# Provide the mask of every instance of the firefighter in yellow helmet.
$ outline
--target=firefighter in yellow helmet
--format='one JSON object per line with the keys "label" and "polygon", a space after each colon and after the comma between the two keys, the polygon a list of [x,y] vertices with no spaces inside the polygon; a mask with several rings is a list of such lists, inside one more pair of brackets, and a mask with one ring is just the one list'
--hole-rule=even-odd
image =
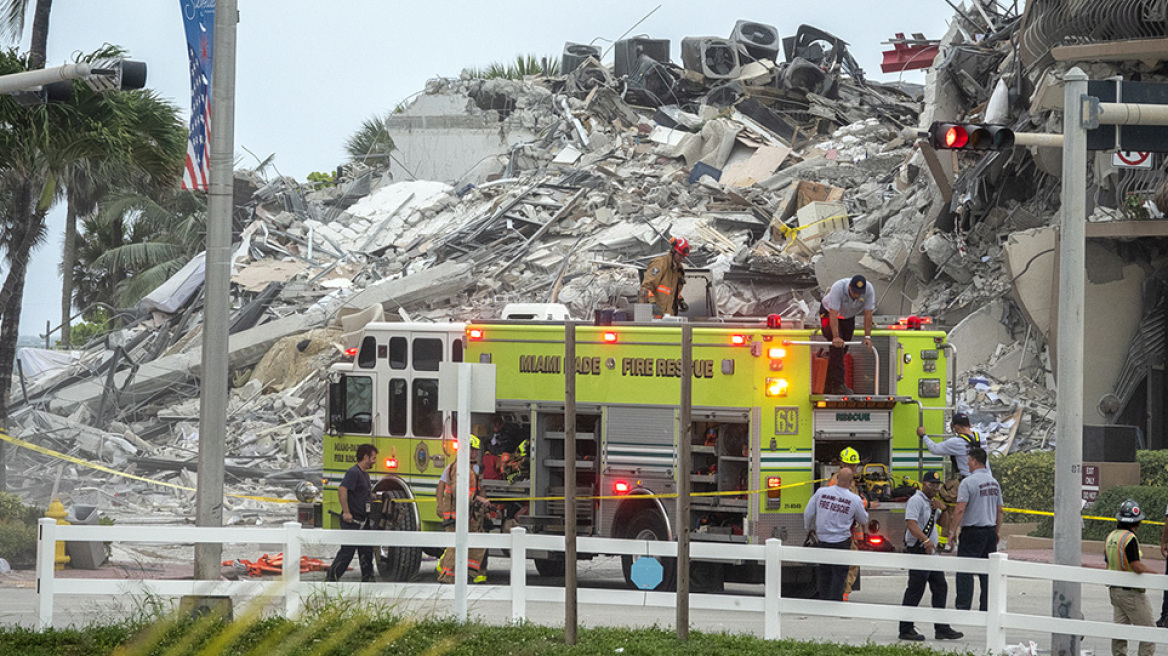
{"label": "firefighter in yellow helmet", "polygon": [[[869,507],[868,498],[860,492],[857,482],[860,472],[860,457],[858,451],[851,447],[845,447],[839,454],[840,467],[851,469],[853,473],[853,477],[850,490],[861,498],[865,510]],[[859,566],[851,566],[848,570],[844,591],[843,600],[847,602],[859,573]],[[854,551],[858,549],[858,541],[863,539],[863,527],[853,524],[852,529],[852,539],[850,549]],[[831,484],[835,484],[835,475],[833,475]]]}
{"label": "firefighter in yellow helmet", "polygon": [[[485,519],[490,507],[489,501],[481,492],[479,486],[479,476],[475,471],[478,461],[481,444],[478,437],[472,434],[469,437],[471,467],[469,485],[469,517],[468,528],[469,532],[483,532]],[[456,529],[456,514],[457,500],[456,496],[458,471],[456,458],[449,458],[450,462],[440,478],[436,494],[438,516],[442,519],[444,530],[453,533]],[[482,548],[470,548],[468,552],[469,580],[474,583],[485,583],[487,579],[486,574],[486,550]],[[437,568],[439,583],[450,583],[454,582],[455,548],[451,547],[445,550]]]}
{"label": "firefighter in yellow helmet", "polygon": [[672,238],[669,252],[657,257],[648,264],[639,294],[639,303],[654,303],[654,314],[658,316],[671,315],[678,315],[689,308],[681,298],[682,289],[685,283],[684,270],[681,264],[690,253],[690,246],[686,238]]}

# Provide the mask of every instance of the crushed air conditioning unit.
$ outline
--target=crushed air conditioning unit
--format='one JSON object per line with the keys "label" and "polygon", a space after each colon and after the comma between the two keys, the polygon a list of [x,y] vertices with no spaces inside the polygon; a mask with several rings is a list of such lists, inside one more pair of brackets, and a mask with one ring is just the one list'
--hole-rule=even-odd
{"label": "crushed air conditioning unit", "polygon": [[614,45],[614,59],[613,74],[618,78],[631,74],[639,65],[638,60],[642,55],[662,64],[668,64],[670,60],[670,41],[666,39],[653,39],[643,36],[617,41]]}
{"label": "crushed air conditioning unit", "polygon": [[781,45],[777,28],[773,26],[745,20],[738,20],[730,38],[742,44],[748,54],[756,60],[766,59],[778,63]]}
{"label": "crushed air conditioning unit", "polygon": [[680,104],[675,89],[677,80],[671,67],[646,55],[641,55],[636,61],[627,76],[627,89],[626,100],[634,104],[652,107],[667,105]]}
{"label": "crushed air conditioning unit", "polygon": [[682,40],[682,60],[684,68],[701,74],[708,79],[734,79],[740,74],[741,68],[739,53],[741,47],[737,42],[713,37],[687,37]]}
{"label": "crushed air conditioning unit", "polygon": [[599,61],[601,57],[601,51],[599,47],[591,45],[574,43],[569,42],[565,44],[562,56],[561,71],[561,75],[566,75],[574,71],[585,61],[590,57],[593,57]]}

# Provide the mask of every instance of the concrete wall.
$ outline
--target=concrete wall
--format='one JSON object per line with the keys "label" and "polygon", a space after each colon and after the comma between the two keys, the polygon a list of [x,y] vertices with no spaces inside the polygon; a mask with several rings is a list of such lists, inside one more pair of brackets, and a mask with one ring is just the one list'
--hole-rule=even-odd
{"label": "concrete wall", "polygon": [[485,158],[508,153],[513,145],[534,140],[534,134],[521,130],[508,130],[491,115],[476,116],[394,116],[387,121],[395,146],[394,157],[390,169],[394,180],[431,180],[454,183]]}
{"label": "concrete wall", "polygon": [[1096,407],[1100,398],[1113,390],[1133,338],[1143,317],[1142,286],[1146,276],[1142,268],[1135,264],[1126,264],[1115,254],[1089,241],[1087,252],[1087,284],[1085,301],[1084,396],[1083,421],[1087,424],[1102,424],[1107,422]]}

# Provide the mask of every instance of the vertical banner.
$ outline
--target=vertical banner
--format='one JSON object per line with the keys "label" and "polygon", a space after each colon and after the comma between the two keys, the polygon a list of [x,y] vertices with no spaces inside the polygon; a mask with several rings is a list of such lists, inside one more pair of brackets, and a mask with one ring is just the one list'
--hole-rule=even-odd
{"label": "vertical banner", "polygon": [[209,190],[209,147],[210,99],[215,0],[179,0],[183,15],[190,69],[191,95],[190,129],[182,185],[183,189],[205,191]]}

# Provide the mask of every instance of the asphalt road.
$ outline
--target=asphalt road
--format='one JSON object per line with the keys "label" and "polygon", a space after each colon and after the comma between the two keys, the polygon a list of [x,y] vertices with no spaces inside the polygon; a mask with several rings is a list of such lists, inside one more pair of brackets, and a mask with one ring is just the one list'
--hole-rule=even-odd
{"label": "asphalt road", "polygon": [[[828,640],[855,644],[872,643],[897,644],[896,621],[847,620],[825,622],[823,618],[785,614],[782,628],[784,637],[806,640]],[[113,599],[71,596],[59,597],[54,615],[57,626],[79,625],[141,614],[145,601],[125,596]],[[675,612],[672,608],[579,605],[581,626],[674,627]],[[0,574],[0,624],[35,626],[35,579],[29,571]],[[177,547],[139,556],[136,560],[117,562],[134,577],[179,578],[189,574],[189,564],[191,559],[183,557],[189,547]],[[762,615],[748,612],[691,610],[692,631],[763,634]],[[901,603],[906,577],[899,573],[865,572],[861,590],[852,593],[851,602],[895,605]],[[601,588],[625,588],[619,557],[601,557],[580,563],[578,578],[582,587]],[[1049,586],[1024,587],[1020,584],[1011,589],[1009,604],[1011,611],[1048,615],[1052,596]],[[967,634],[961,641],[933,641],[931,626],[917,625],[917,629],[929,638],[926,644],[940,648],[980,652],[984,643],[984,631],[973,627],[954,626]],[[1112,613],[1106,590],[1098,586],[1084,586],[1082,607],[1085,617],[1108,621]],[[510,622],[510,605],[505,602],[479,602],[471,605],[471,617],[491,624]],[[565,605],[559,603],[528,604],[529,620],[540,625],[563,626]],[[450,609],[433,601],[399,603],[398,609],[425,616],[448,614]],[[505,560],[494,556],[488,584],[506,585],[510,576]],[[1009,633],[1009,645],[1034,641],[1043,649],[1049,649],[1049,634]],[[527,584],[562,587],[562,579],[541,577],[529,561]],[[761,585],[727,584],[728,593],[762,596]],[[1110,641],[1087,639],[1082,647],[1099,655],[1110,653]],[[67,571],[57,585],[68,585],[68,577],[83,578],[87,573]],[[424,578],[435,566],[434,560],[427,558],[422,565]],[[323,573],[305,575],[307,580],[323,580]],[[953,583],[950,578],[950,608],[952,603]],[[1155,610],[1159,609],[1159,599],[1153,599]],[[113,575],[106,569],[102,577]],[[241,551],[256,551],[252,546]],[[355,571],[347,576],[356,579]]]}

